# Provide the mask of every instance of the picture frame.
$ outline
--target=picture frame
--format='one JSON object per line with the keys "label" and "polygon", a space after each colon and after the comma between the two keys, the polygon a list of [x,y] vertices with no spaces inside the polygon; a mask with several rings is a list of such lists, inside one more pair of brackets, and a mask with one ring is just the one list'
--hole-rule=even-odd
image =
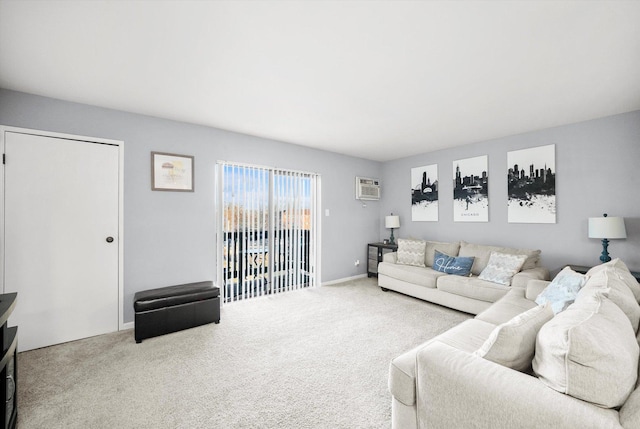
{"label": "picture frame", "polygon": [[455,160],[453,164],[453,218],[454,222],[489,222],[489,200],[488,187],[489,183],[488,168],[488,155],[477,156],[477,157]]}
{"label": "picture frame", "polygon": [[528,223],[551,224],[556,223],[556,177],[555,144],[550,144],[507,152],[508,223]]}
{"label": "picture frame", "polygon": [[151,152],[151,169],[152,191],[194,192],[194,156],[160,152]]}
{"label": "picture frame", "polygon": [[439,183],[438,178],[438,164],[426,165],[428,166],[416,167],[411,169],[411,201],[412,221],[438,221],[438,213],[439,209],[438,192]]}

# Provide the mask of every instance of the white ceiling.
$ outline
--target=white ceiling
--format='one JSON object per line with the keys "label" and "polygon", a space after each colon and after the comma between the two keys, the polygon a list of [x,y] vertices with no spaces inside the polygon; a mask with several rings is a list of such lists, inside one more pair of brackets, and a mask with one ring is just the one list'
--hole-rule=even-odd
{"label": "white ceiling", "polygon": [[211,126],[375,160],[383,161],[473,142],[640,109],[640,1],[116,1],[30,1],[0,0],[0,87],[99,106]]}

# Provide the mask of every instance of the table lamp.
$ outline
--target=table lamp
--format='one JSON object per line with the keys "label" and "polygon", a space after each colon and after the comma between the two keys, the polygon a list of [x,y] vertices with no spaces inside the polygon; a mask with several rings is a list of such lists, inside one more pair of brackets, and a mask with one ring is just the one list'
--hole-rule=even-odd
{"label": "table lamp", "polygon": [[589,218],[588,221],[588,237],[602,239],[603,250],[599,259],[603,263],[610,261],[611,259],[608,252],[609,239],[622,239],[626,238],[626,231],[623,217],[610,217],[605,213],[603,217]]}
{"label": "table lamp", "polygon": [[395,244],[394,232],[392,231],[396,228],[399,228],[400,224],[398,215],[393,215],[393,213],[391,213],[391,215],[385,217],[385,228],[390,229],[391,229],[391,233],[389,243],[391,244]]}

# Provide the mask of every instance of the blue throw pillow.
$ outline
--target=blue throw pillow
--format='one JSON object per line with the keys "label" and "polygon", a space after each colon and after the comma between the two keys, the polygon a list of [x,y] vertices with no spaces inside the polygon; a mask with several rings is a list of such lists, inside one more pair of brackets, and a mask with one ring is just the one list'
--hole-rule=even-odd
{"label": "blue throw pillow", "polygon": [[464,276],[469,276],[475,257],[454,257],[440,252],[436,250],[435,253],[434,262],[432,268],[437,271],[449,274]]}

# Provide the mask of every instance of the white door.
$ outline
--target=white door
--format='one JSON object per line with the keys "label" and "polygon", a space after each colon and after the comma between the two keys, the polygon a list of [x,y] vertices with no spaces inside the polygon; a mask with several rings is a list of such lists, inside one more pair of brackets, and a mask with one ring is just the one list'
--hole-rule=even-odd
{"label": "white door", "polygon": [[10,325],[19,327],[18,348],[23,351],[110,332],[118,331],[119,275],[119,146],[13,132],[5,132],[4,197],[4,292],[18,292],[16,308],[9,320]]}

